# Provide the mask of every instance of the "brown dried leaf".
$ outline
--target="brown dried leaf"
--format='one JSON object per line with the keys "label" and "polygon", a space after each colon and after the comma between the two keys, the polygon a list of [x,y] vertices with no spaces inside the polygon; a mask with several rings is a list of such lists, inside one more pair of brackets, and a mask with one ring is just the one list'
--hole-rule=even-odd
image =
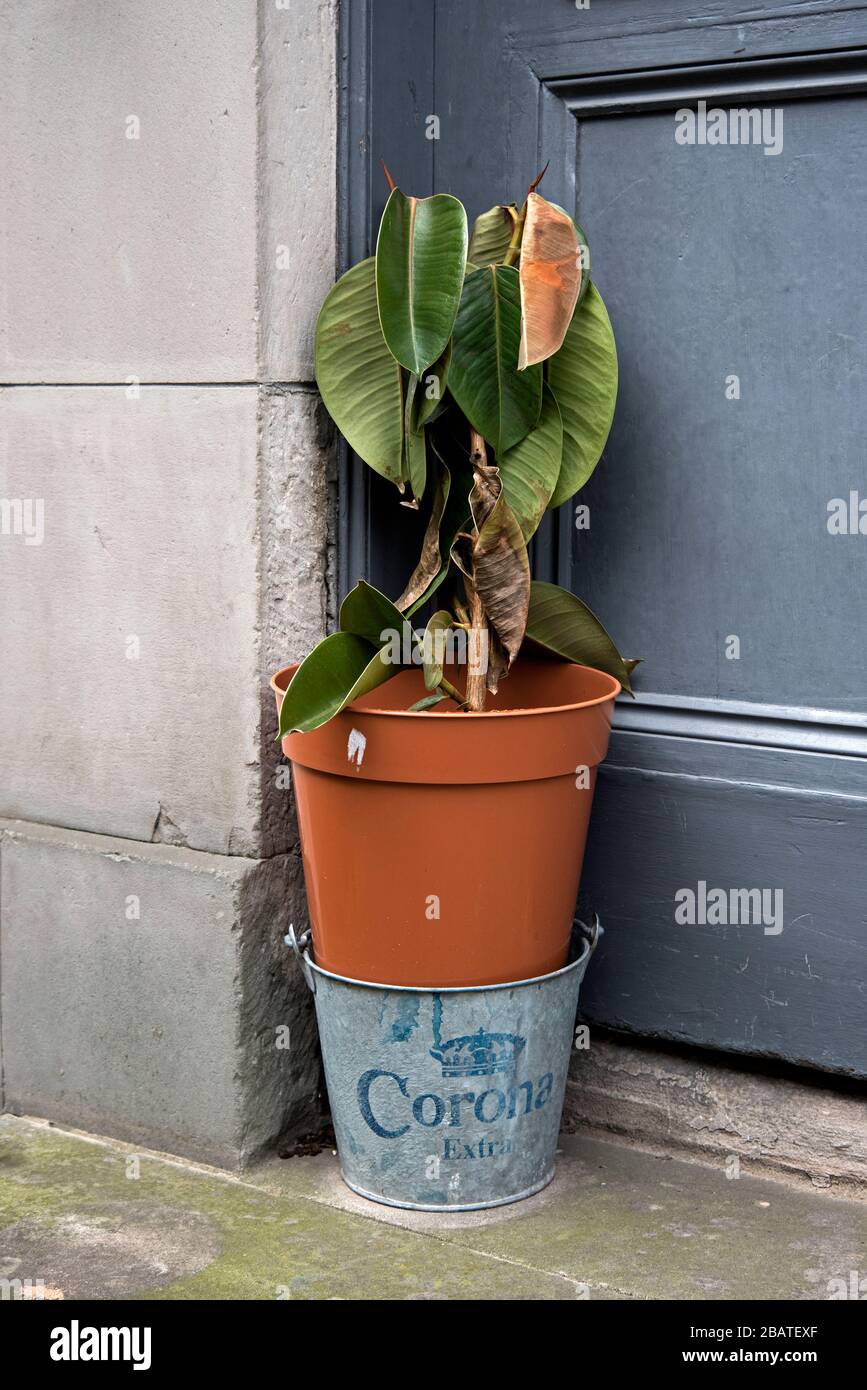
{"label": "brown dried leaf", "polygon": [[[525,633],[530,594],[530,571],[526,545],[517,519],[501,492],[479,529],[473,550],[473,581],[491,627],[506,653],[505,670],[509,667],[519,651]],[[489,682],[489,688],[495,688],[498,676],[495,672],[493,685]]]}
{"label": "brown dried leaf", "polygon": [[498,467],[487,464],[484,443],[480,440],[479,447],[471,452],[474,482],[469,500],[474,532],[460,531],[451,547],[451,558],[466,577],[471,601],[476,595],[488,629],[488,664],[485,682],[489,691],[496,692],[500,680],[506,675],[523,641],[530,598],[530,573],[528,555],[520,524],[505,498]]}
{"label": "brown dried leaf", "polygon": [[508,674],[510,663],[508,655],[493,628],[489,626],[488,655],[488,666],[486,674],[486,687],[492,693],[496,695],[500,681]]}
{"label": "brown dried leaf", "polygon": [[572,219],[534,191],[528,195],[519,269],[522,317],[518,369],[522,370],[551,356],[562,344],[580,294],[582,275],[579,239]]}
{"label": "brown dried leaf", "polygon": [[440,529],[450,489],[450,476],[448,470],[443,467],[438,470],[431,512],[423,540],[420,558],[401,596],[396,602],[396,607],[404,612],[423,596],[439,572],[442,561],[440,546]]}
{"label": "brown dried leaf", "polygon": [[474,486],[469,498],[472,519],[477,532],[479,532],[500,496],[502,491],[502,483],[498,466],[475,463],[473,470]]}

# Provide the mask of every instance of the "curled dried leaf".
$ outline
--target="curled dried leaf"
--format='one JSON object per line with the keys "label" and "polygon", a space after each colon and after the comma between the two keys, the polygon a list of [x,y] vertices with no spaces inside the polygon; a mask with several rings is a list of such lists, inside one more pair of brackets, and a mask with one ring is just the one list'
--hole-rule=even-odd
{"label": "curled dried leaf", "polygon": [[402,594],[396,602],[396,607],[404,613],[423,597],[440,570],[442,561],[440,546],[440,530],[450,490],[450,472],[443,464],[438,471],[431,512],[423,540],[420,558]]}
{"label": "curled dried leaf", "polygon": [[498,467],[484,463],[474,467],[474,486],[469,499],[475,534],[463,532],[457,536],[451,552],[453,560],[469,580],[479,599],[491,630],[489,649],[488,688],[494,690],[516,656],[524,636],[530,595],[530,572],[526,546],[520,526],[504,495]]}
{"label": "curled dried leaf", "polygon": [[517,655],[525,634],[530,595],[530,571],[526,545],[517,519],[501,493],[480,529],[473,550],[473,581],[492,630],[506,652],[506,670]]}

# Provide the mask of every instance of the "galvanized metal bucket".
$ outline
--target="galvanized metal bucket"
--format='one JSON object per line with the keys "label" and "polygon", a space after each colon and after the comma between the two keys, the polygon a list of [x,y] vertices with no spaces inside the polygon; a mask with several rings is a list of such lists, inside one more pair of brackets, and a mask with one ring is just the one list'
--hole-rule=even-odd
{"label": "galvanized metal bucket", "polygon": [[541,1191],[552,1179],[580,985],[601,931],[597,918],[590,929],[577,923],[577,958],[558,972],[514,983],[435,990],[375,984],[343,978],[318,967],[309,956],[307,933],[298,941],[291,927],[286,940],[298,955],[315,1003],[327,1086],[344,1182],[358,1194],[386,1205],[429,1211],[465,1211],[507,1204]]}

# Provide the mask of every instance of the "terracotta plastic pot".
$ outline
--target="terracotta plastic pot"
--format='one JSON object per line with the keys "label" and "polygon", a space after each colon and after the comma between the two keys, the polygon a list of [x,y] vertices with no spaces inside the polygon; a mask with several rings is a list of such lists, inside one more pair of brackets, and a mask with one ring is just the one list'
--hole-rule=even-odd
{"label": "terracotta plastic pot", "polygon": [[[615,678],[585,667],[553,662],[518,662],[484,713],[466,714],[444,704],[429,712],[410,713],[408,707],[425,694],[420,670],[404,671],[312,733],[287,735],[282,748],[292,762],[315,960],[323,969],[354,979],[431,988],[494,984],[549,974],[566,964],[598,763],[606,755],[614,701],[621,688]],[[296,666],[278,672],[271,682],[279,706]]]}

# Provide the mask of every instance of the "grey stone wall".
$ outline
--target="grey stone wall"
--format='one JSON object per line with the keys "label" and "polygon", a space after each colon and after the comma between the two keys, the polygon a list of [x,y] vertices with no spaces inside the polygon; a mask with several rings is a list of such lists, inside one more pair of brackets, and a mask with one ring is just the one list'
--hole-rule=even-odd
{"label": "grey stone wall", "polygon": [[267,678],[325,634],[333,602],[334,439],[312,384],[312,337],[317,309],[336,272],[336,0],[151,0],[144,6],[85,0],[23,0],[3,5],[2,98],[7,170],[2,273],[6,310],[0,325],[0,624],[0,816],[0,1028],[4,1106],[224,1163],[241,1162],[283,1132],[308,1128],[317,1115],[319,1081],[308,1002],[281,943],[288,921],[304,922],[300,859]]}

